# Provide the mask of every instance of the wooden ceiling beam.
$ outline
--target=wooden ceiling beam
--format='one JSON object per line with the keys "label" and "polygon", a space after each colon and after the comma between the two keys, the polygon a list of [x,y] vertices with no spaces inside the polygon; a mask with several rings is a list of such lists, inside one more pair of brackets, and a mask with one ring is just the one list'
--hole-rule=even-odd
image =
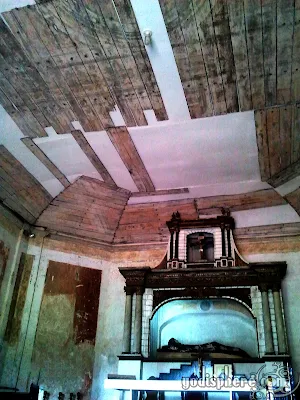
{"label": "wooden ceiling beam", "polygon": [[32,153],[33,155],[37,157],[50,172],[58,179],[65,188],[69,186],[70,182],[66,177],[56,166],[46,155],[34,142],[31,138],[27,137],[21,139],[21,140]]}
{"label": "wooden ceiling beam", "polygon": [[128,131],[127,127],[119,127],[109,128],[107,131],[108,136],[118,152],[121,158],[128,170],[139,191],[142,192],[154,192],[155,188],[153,183],[136,148]]}
{"label": "wooden ceiling beam", "polygon": [[214,211],[215,212],[220,212],[222,208],[229,208],[231,212],[236,211],[248,210],[252,209],[283,205],[287,202],[273,189],[266,189],[247,193],[232,195],[228,195],[216,196],[201,198],[196,199],[196,203],[198,212],[205,214],[210,214]]}
{"label": "wooden ceiling beam", "polygon": [[285,169],[274,175],[269,179],[267,181],[270,185],[276,188],[282,185],[290,180],[295,178],[300,175],[300,158],[298,161],[290,165]]}
{"label": "wooden ceiling beam", "polygon": [[300,215],[300,186],[299,188],[290,193],[285,196],[286,201],[294,208],[296,212]]}
{"label": "wooden ceiling beam", "polygon": [[25,219],[28,223],[34,223],[44,209],[48,206],[52,199],[52,196],[47,191],[24,167],[3,145],[0,145],[0,199],[2,203]]}
{"label": "wooden ceiling beam", "polygon": [[99,158],[87,140],[83,133],[79,130],[75,130],[71,132],[71,133],[73,137],[84,153],[95,168],[99,173],[103,179],[105,183],[106,183],[113,186],[113,187],[117,187],[116,183],[115,182],[104,165]]}
{"label": "wooden ceiling beam", "polygon": [[174,194],[178,194],[189,193],[189,189],[187,188],[177,188],[175,189],[158,190],[151,192],[145,192],[147,193],[141,192],[133,192],[131,195],[131,197],[136,197],[153,196],[170,195]]}

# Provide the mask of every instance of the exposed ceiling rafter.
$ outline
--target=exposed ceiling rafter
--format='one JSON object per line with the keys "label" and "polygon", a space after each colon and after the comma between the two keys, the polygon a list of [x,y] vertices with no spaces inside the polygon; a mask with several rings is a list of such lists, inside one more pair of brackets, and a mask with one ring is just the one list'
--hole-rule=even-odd
{"label": "exposed ceiling rafter", "polygon": [[136,148],[132,139],[126,127],[116,127],[114,128],[109,128],[107,131],[109,137],[119,154],[130,174],[140,192],[154,192],[155,188],[153,183]]}
{"label": "exposed ceiling rafter", "polygon": [[71,133],[74,138],[84,153],[95,168],[99,173],[104,181],[105,182],[115,187],[118,187],[108,171],[95,152],[82,132],[78,130],[73,130]]}
{"label": "exposed ceiling rafter", "polygon": [[151,192],[133,192],[131,195],[131,197],[135,197],[154,196],[161,196],[165,195],[178,194],[189,193],[189,189],[187,188],[177,188],[179,189],[174,189],[158,190]]}
{"label": "exposed ceiling rafter", "polygon": [[31,138],[26,137],[21,139],[21,140],[32,153],[35,157],[36,156],[45,166],[61,183],[65,188],[69,186],[70,182],[66,177],[56,166],[47,156],[34,142]]}

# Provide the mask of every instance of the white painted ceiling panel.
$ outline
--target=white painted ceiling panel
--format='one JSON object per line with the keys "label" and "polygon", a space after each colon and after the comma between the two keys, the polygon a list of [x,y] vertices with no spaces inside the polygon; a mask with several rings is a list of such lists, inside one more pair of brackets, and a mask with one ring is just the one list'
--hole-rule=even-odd
{"label": "white painted ceiling panel", "polygon": [[256,226],[271,225],[276,224],[289,223],[300,222],[300,217],[294,209],[288,204],[284,205],[276,206],[264,208],[259,208],[251,210],[232,212],[231,214],[235,221],[236,228]]}
{"label": "white painted ceiling panel", "polygon": [[74,182],[78,177],[83,175],[102,180],[102,178],[95,168],[81,149],[71,134],[66,134],[62,135],[57,135],[56,137],[40,138],[34,139],[35,142],[48,157],[61,171],[69,180],[70,182]]}
{"label": "white painted ceiling panel", "polygon": [[129,128],[130,134],[156,188],[161,189],[222,184],[226,185],[230,183],[250,181],[260,181],[260,177],[254,118],[254,112],[248,112],[229,114],[222,116],[186,121],[182,123],[157,124],[157,126]]}
{"label": "white painted ceiling panel", "polygon": [[134,192],[138,190],[128,171],[120,157],[117,151],[111,142],[106,132],[102,131],[103,132],[95,132],[85,133],[86,138],[97,155],[107,169],[114,180],[118,186],[129,190]]}
{"label": "white painted ceiling panel", "polygon": [[21,131],[1,105],[0,106],[0,144],[3,144],[12,154],[44,187],[53,197],[57,196],[64,188],[62,185],[42,163],[30,152],[20,139],[24,137]]}

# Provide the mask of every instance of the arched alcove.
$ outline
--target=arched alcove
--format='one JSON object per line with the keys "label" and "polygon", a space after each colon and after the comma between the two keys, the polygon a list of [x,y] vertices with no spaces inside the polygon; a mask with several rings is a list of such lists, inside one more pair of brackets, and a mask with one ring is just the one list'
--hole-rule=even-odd
{"label": "arched alcove", "polygon": [[256,321],[249,309],[241,303],[235,300],[227,298],[213,298],[204,300],[188,299],[178,299],[169,301],[158,308],[152,317],[150,323],[150,353],[154,358],[157,354],[157,349],[167,346],[170,339],[173,338],[184,345],[202,345],[207,343],[216,342],[222,345],[241,349],[252,357],[258,357],[258,347]]}

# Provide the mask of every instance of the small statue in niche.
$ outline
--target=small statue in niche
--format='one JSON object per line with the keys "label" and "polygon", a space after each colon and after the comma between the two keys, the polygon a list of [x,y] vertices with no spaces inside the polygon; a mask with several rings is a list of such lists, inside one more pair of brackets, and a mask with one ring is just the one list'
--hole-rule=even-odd
{"label": "small statue in niche", "polygon": [[204,260],[204,244],[205,236],[201,235],[198,236],[199,248],[200,260]]}
{"label": "small statue in niche", "polygon": [[197,232],[199,233],[194,233],[187,236],[187,259],[188,263],[197,263],[214,262],[214,243],[213,234],[205,232]]}

